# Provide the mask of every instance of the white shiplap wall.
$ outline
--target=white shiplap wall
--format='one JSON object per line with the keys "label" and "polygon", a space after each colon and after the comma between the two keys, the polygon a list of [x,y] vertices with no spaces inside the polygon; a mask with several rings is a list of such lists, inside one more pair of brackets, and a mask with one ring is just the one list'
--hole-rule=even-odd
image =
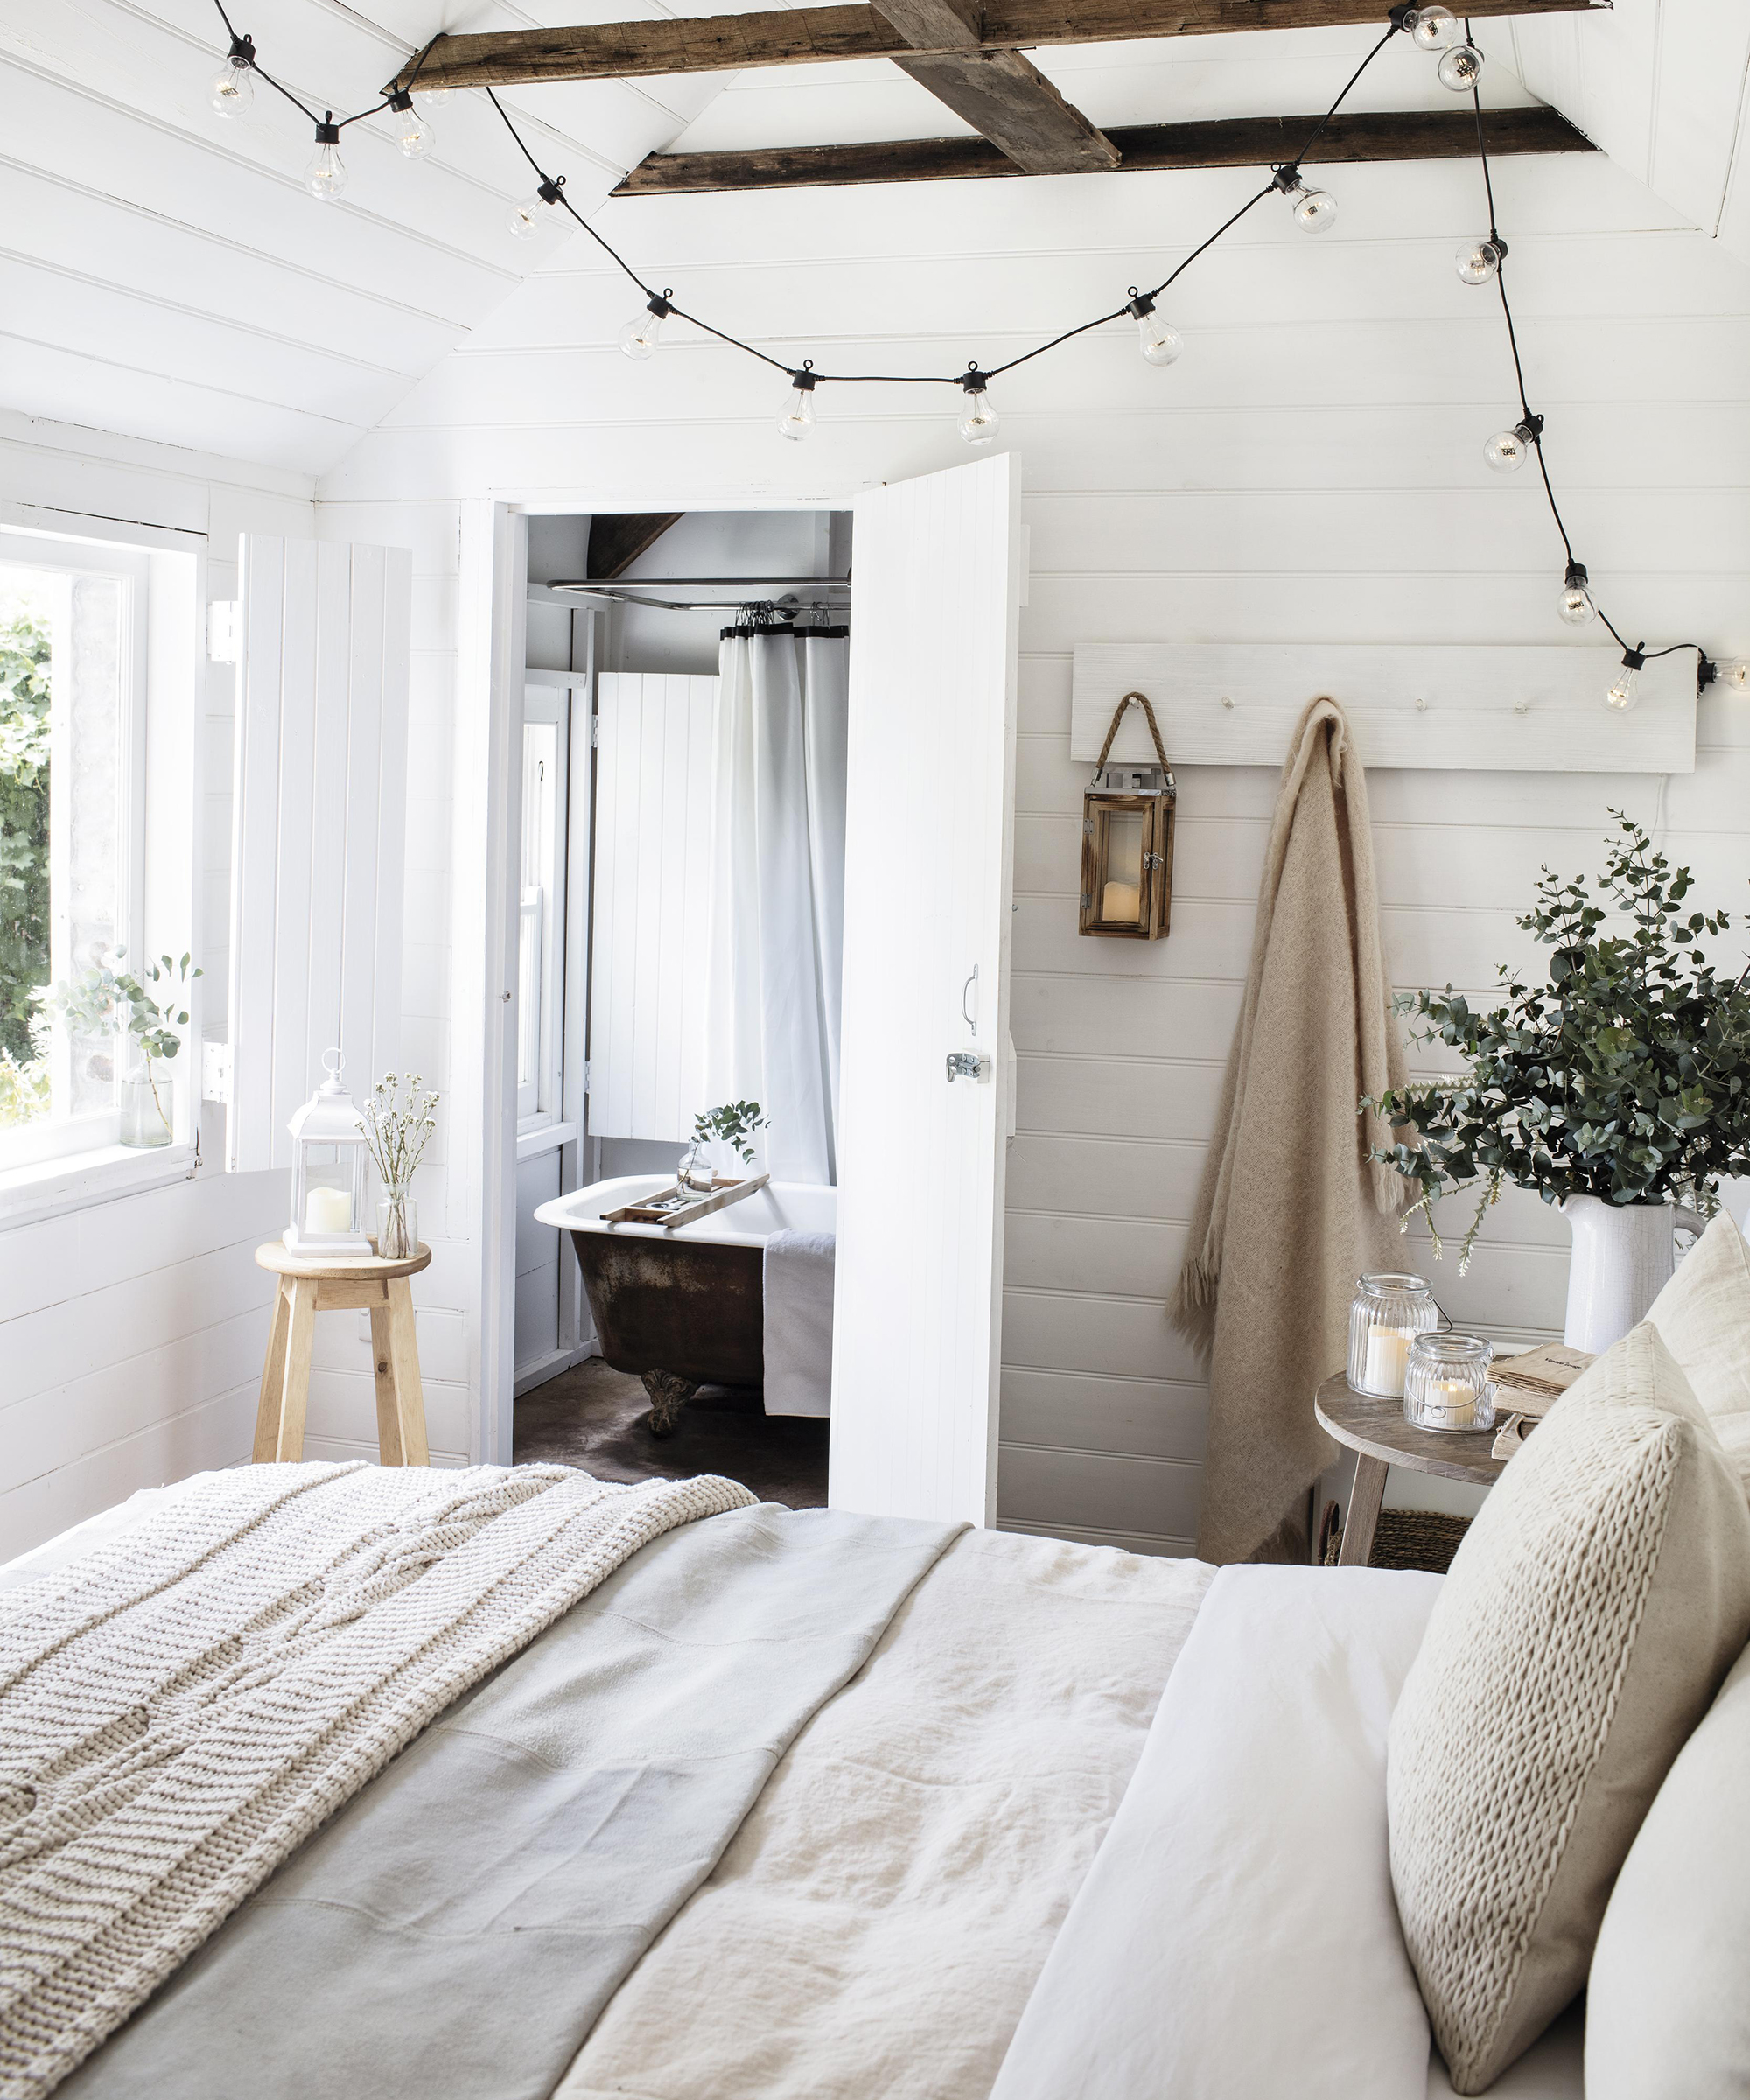
{"label": "white shiplap wall", "polygon": [[[1070,649],[1083,640],[1556,641],[1560,557],[1531,477],[1491,477],[1480,444],[1509,417],[1511,372],[1493,297],[1457,282],[1452,249],[1484,222],[1474,163],[1321,170],[1343,209],[1330,237],[1309,242],[1265,208],[1186,276],[1169,309],[1188,346],[1169,372],[1144,367],[1127,325],[1037,360],[992,389],[1024,467],[1033,579],[1023,624],[1013,1031],[1020,1054],[1020,1134],[1011,1154],[1001,1504],[1004,1522],[1175,1551],[1194,1534],[1207,1392],[1164,1318],[1236,1006],[1273,780],[1264,769],[1186,769],[1172,940],[1135,951],[1075,937],[1076,816],[1086,769],[1068,760]],[[948,400],[923,408],[911,390],[825,391],[810,444],[786,446],[772,430],[782,384],[679,327],[650,366],[632,367],[612,347],[627,292],[576,245],[521,290],[322,481],[322,516],[342,536],[418,539],[430,734],[415,754],[434,801],[424,850],[442,859],[438,807],[449,796],[438,666],[452,636],[455,503],[485,491],[580,508],[646,508],[673,494],[824,497],[963,459]],[[1750,654],[1750,275],[1604,156],[1513,160],[1496,171],[1533,402],[1550,415],[1550,455],[1578,544],[1620,620],[1637,632]],[[601,217],[603,233],[720,324],[831,364],[943,370],[1001,360],[1133,282],[1154,282],[1246,192],[1241,171],[626,202]],[[1382,773],[1373,784],[1388,943],[1398,982],[1487,985],[1541,858],[1590,867],[1611,802],[1661,822],[1661,842],[1728,897],[1750,871],[1750,709],[1712,695],[1702,710],[1698,773],[1673,780]],[[1564,1228],[1536,1203],[1503,1203],[1468,1278],[1436,1271],[1454,1314],[1501,1333],[1539,1333],[1559,1320]],[[1191,109],[1300,106],[1282,41],[1233,38],[1273,67],[1264,103],[1228,78],[1191,94]],[[1333,65],[1354,38],[1308,40]]]}

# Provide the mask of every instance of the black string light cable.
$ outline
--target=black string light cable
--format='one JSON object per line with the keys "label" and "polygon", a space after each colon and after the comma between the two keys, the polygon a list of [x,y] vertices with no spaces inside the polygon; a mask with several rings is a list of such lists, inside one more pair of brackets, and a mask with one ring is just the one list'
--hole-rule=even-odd
{"label": "black string light cable", "polygon": [[[1531,410],[1506,278],[1508,245],[1499,231],[1480,96],[1479,65],[1469,80],[1489,227],[1484,241],[1460,247],[1456,259],[1461,280],[1478,285],[1494,278],[1506,330],[1522,416],[1512,430],[1497,433],[1484,446],[1485,461],[1498,472],[1517,471],[1529,453],[1536,458],[1548,508],[1564,550],[1565,569],[1557,608],[1564,623],[1581,627],[1597,617],[1623,653],[1621,670],[1606,695],[1607,705],[1624,712],[1637,704],[1639,673],[1648,662],[1692,648],[1696,651],[1698,694],[1721,675],[1738,690],[1750,690],[1750,663],[1717,664],[1700,643],[1684,642],[1650,651],[1642,644],[1631,645],[1610,618],[1592,584],[1587,566],[1578,558],[1552,484],[1544,448],[1545,416]],[[1466,16],[1464,29],[1474,49],[1473,24]]]}
{"label": "black string light cable", "polygon": [[[1522,420],[1486,444],[1485,460],[1495,471],[1516,471],[1533,453],[1566,562],[1558,611],[1565,622],[1580,626],[1597,616],[1624,653],[1622,671],[1606,696],[1610,706],[1623,710],[1635,704],[1637,675],[1647,662],[1690,648],[1698,652],[1698,690],[1720,676],[1738,690],[1750,691],[1750,662],[1718,666],[1698,643],[1679,643],[1656,651],[1630,646],[1599,602],[1563,519],[1544,452],[1545,417],[1531,410],[1505,275],[1508,244],[1499,231],[1480,91],[1483,59],[1466,17],[1462,44],[1456,43],[1457,18],[1439,0],[1422,5],[1391,6],[1387,25],[1292,159],[1273,166],[1266,182],[1150,290],[1130,286],[1125,302],[985,370],[970,360],[965,371],[952,374],[817,371],[811,358],[794,367],[675,302],[672,287],[655,290],[570,201],[564,176],[543,169],[491,85],[484,91],[537,182],[509,215],[512,234],[531,239],[556,215],[578,226],[646,299],[645,308],[620,332],[620,348],[639,361],[654,355],[663,323],[672,316],[788,378],[792,390],[777,427],[785,438],[804,438],[815,424],[814,395],[821,385],[958,386],[963,396],[960,433],[975,446],[990,443],[1000,424],[988,395],[989,382],[1072,340],[1127,317],[1138,325],[1142,354],[1153,366],[1170,364],[1182,353],[1182,339],[1158,310],[1158,302],[1185,271],[1268,197],[1279,193],[1292,204],[1296,222],[1309,234],[1325,230],[1337,216],[1336,200],[1306,183],[1300,167],[1356,86],[1394,37],[1405,32],[1423,50],[1438,54],[1441,85],[1471,95],[1488,217],[1488,234],[1458,251],[1459,275],[1470,284],[1495,281],[1513,365]],[[248,104],[256,74],[314,124],[317,150],[304,174],[305,186],[318,199],[337,197],[347,178],[337,150],[341,130],[388,108],[400,117],[397,144],[409,158],[424,155],[433,143],[430,122],[413,103],[419,75],[435,38],[419,52],[403,88],[391,88],[376,104],[336,122],[331,110],[321,116],[261,66],[253,38],[237,32],[221,0],[214,2],[231,43],[226,66],[212,84],[211,103],[223,116]],[[449,89],[424,90],[427,102],[447,99]]]}

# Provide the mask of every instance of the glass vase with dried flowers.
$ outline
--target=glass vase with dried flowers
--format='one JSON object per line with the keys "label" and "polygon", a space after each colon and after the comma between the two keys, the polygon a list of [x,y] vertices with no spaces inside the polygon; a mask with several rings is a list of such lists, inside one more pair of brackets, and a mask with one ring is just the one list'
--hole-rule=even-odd
{"label": "glass vase with dried flowers", "polygon": [[368,1152],[383,1188],[378,1206],[377,1253],[385,1260],[410,1259],[418,1250],[416,1208],[411,1193],[411,1180],[435,1130],[434,1111],[440,1097],[436,1091],[422,1091],[423,1081],[418,1074],[403,1076],[385,1073],[360,1111]]}

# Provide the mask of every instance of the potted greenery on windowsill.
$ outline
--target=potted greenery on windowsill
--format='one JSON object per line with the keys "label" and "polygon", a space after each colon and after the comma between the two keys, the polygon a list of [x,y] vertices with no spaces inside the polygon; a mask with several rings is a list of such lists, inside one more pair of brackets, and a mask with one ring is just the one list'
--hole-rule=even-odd
{"label": "potted greenery on windowsill", "polygon": [[1428,1022],[1411,1040],[1458,1049],[1470,1068],[1462,1077],[1414,1085],[1373,1102],[1405,1137],[1374,1155],[1421,1184],[1415,1214],[1455,1190],[1481,1189],[1460,1252],[1466,1267],[1484,1216],[1508,1182],[1561,1207],[1575,1234],[1565,1340],[1578,1348],[1603,1349],[1641,1319],[1673,1263],[1673,1227],[1717,1209],[1718,1180],[1750,1169],[1750,969],[1721,978],[1698,943],[1729,928],[1727,913],[1690,909],[1690,871],[1672,868],[1637,823],[1613,810],[1620,830],[1595,886],[1542,872],[1536,907],[1516,922],[1551,950],[1548,982],[1531,986],[1501,967],[1508,1003],[1480,1015],[1452,988],[1399,997],[1398,1008]]}
{"label": "potted greenery on windowsill", "polygon": [[127,951],[117,949],[108,962],[96,950],[73,980],[58,984],[40,1001],[76,1041],[99,1041],[112,1030],[122,1035],[123,1056],[116,1081],[120,1143],[144,1150],[168,1146],[174,1138],[174,1096],[171,1064],[178,1056],[191,1015],[184,1002],[188,986],[203,974],[186,953],[178,961],[166,953],[137,975],[119,968]]}

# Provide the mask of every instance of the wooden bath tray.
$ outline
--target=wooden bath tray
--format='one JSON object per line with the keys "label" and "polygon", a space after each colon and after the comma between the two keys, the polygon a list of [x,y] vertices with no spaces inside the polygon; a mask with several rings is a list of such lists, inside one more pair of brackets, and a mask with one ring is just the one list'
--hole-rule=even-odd
{"label": "wooden bath tray", "polygon": [[674,1203],[681,1193],[678,1183],[650,1198],[601,1214],[604,1223],[633,1222],[661,1224],[666,1230],[694,1222],[745,1198],[766,1185],[769,1176],[761,1173],[739,1180],[717,1179],[711,1195],[690,1202]]}

